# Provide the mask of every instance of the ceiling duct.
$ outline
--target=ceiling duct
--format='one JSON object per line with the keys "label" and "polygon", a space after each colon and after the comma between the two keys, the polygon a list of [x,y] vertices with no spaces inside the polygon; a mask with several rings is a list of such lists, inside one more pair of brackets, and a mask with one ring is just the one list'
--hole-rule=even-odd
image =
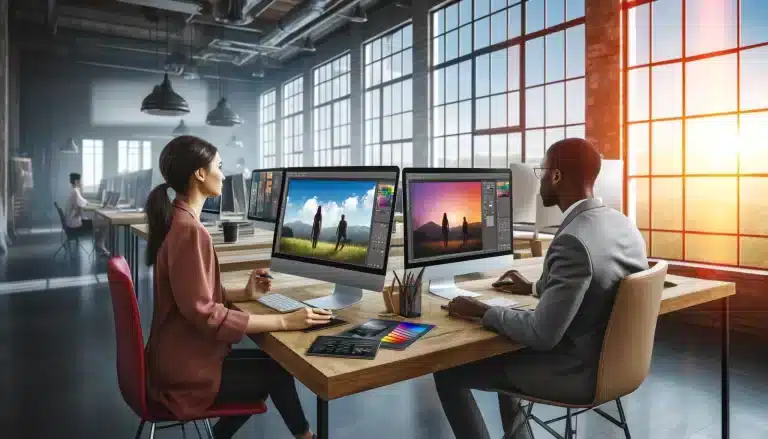
{"label": "ceiling duct", "polygon": [[260,45],[273,47],[278,46],[287,38],[323,15],[326,9],[334,0],[308,0],[284,17],[277,25],[276,29],[263,37],[260,41]]}
{"label": "ceiling duct", "polygon": [[200,6],[200,0],[117,0],[118,2],[154,8],[177,12],[189,15],[198,13]]}
{"label": "ceiling duct", "polygon": [[216,22],[232,25],[242,26],[250,24],[254,19],[246,13],[249,5],[249,0],[212,0],[212,14]]}

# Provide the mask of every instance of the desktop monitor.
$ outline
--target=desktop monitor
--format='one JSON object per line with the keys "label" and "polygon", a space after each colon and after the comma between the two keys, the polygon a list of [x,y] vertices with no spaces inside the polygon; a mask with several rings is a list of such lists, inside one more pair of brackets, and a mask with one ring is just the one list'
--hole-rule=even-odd
{"label": "desktop monitor", "polygon": [[505,268],[509,263],[508,256],[513,253],[512,240],[512,177],[509,169],[471,169],[405,168],[403,172],[405,269],[425,267],[423,279],[430,281],[430,292],[450,299],[463,292],[455,286],[454,276]]}
{"label": "desktop monitor", "polygon": [[250,182],[251,182],[249,191],[250,199],[247,215],[248,220],[255,221],[257,226],[273,228],[276,221],[282,186],[283,174],[283,168],[278,169],[271,169],[253,170]]}
{"label": "desktop monitor", "polygon": [[133,193],[134,207],[141,209],[145,206],[148,195],[152,188],[152,169],[148,169],[137,172]]}
{"label": "desktop monitor", "polygon": [[101,179],[98,188],[97,193],[97,197],[96,197],[99,201],[103,203],[106,196],[106,190],[107,180],[105,179]]}
{"label": "desktop monitor", "polygon": [[216,196],[214,197],[208,197],[205,201],[203,206],[201,210],[204,213],[218,216],[220,213],[221,204],[221,200],[222,196]]}
{"label": "desktop monitor", "polygon": [[234,208],[233,211],[239,214],[246,213],[248,208],[246,194],[245,177],[241,174],[235,174],[231,176],[231,183],[232,187]]}
{"label": "desktop monitor", "polygon": [[381,291],[384,287],[394,210],[394,196],[398,183],[399,167],[377,167],[293,168],[285,170],[279,206],[271,263],[272,270],[336,284],[332,295],[303,302],[311,306],[328,309],[341,309],[359,302],[362,298],[362,289]]}
{"label": "desktop monitor", "polygon": [[225,177],[222,187],[222,193],[220,203],[220,212],[228,212],[230,213],[235,212],[235,206],[233,186],[233,176],[231,175]]}

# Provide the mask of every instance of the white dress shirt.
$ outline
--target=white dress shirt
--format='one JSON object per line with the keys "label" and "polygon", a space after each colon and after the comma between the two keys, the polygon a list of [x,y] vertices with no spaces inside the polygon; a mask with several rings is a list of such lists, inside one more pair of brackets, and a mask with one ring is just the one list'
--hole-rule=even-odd
{"label": "white dress shirt", "polygon": [[65,224],[71,228],[78,228],[82,226],[82,209],[88,205],[87,200],[81,195],[79,188],[73,188],[68,198],[65,213]]}

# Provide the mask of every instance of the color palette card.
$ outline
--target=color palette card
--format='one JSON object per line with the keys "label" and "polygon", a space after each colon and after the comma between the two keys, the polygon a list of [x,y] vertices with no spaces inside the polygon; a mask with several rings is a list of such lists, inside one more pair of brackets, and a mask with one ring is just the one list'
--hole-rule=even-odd
{"label": "color palette card", "polygon": [[[424,324],[420,323],[402,322],[392,320],[372,319],[357,327],[344,332],[339,336],[353,336],[375,338],[380,338],[381,342],[380,347],[386,349],[403,350],[430,331],[435,325]],[[373,328],[383,328],[383,331],[371,331],[366,329]]]}
{"label": "color palette card", "polygon": [[405,349],[436,326],[433,325],[405,322],[401,322],[381,339],[381,348],[400,350],[404,350]]}

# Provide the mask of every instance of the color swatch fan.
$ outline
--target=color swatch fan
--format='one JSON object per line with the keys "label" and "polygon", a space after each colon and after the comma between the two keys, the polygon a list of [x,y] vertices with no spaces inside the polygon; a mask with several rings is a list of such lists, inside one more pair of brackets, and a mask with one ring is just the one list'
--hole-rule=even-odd
{"label": "color swatch fan", "polygon": [[401,322],[389,333],[381,339],[381,347],[383,348],[399,350],[403,350],[409,346],[436,326],[432,325],[406,322]]}

